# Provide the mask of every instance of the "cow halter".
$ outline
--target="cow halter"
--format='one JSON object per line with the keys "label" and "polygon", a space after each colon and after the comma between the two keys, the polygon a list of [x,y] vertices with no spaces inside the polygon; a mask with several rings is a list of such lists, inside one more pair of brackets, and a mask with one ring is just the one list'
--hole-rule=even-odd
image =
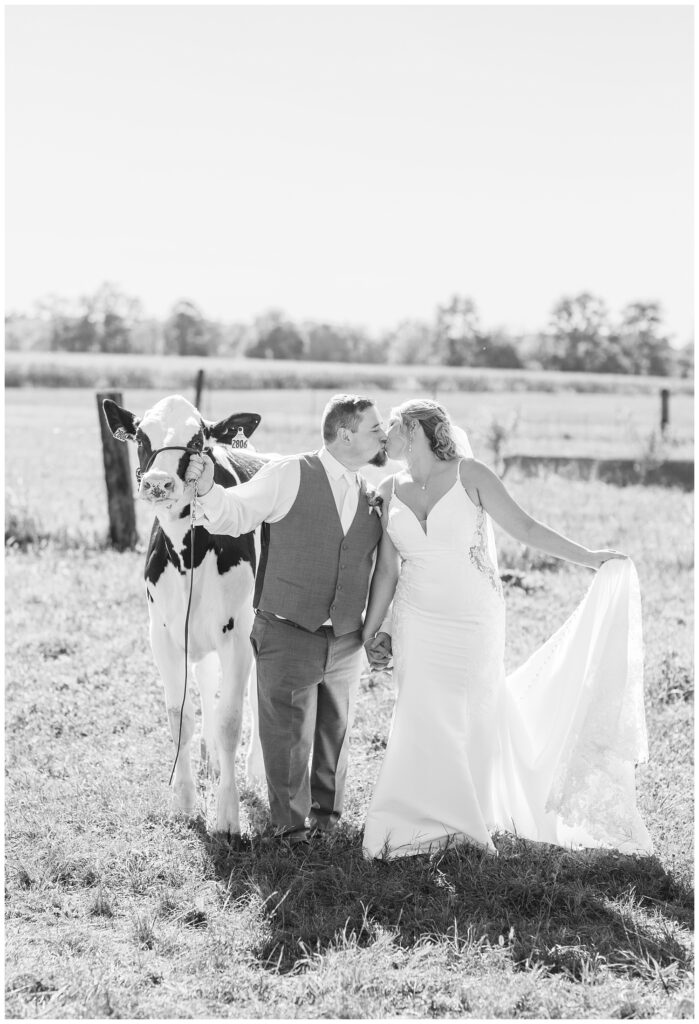
{"label": "cow halter", "polygon": [[143,471],[140,467],[136,469],[136,478],[139,486],[143,475],[149,471],[157,455],[165,451],[172,450],[178,450],[195,454],[205,454],[211,451],[211,447],[204,447],[198,448],[190,446],[182,446],[175,445],[171,446],[164,446],[152,452]]}

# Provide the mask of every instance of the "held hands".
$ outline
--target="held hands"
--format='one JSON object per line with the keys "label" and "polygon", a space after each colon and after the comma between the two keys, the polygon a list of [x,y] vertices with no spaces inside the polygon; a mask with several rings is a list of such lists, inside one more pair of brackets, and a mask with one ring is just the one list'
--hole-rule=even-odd
{"label": "held hands", "polygon": [[367,637],[364,641],[364,647],[371,670],[383,669],[387,668],[392,658],[392,645],[390,635],[384,632],[380,632],[373,636]]}
{"label": "held hands", "polygon": [[198,495],[203,495],[209,492],[213,486],[214,478],[214,464],[211,458],[207,455],[195,453],[191,455],[189,461],[185,474],[185,483],[189,485],[196,484]]}

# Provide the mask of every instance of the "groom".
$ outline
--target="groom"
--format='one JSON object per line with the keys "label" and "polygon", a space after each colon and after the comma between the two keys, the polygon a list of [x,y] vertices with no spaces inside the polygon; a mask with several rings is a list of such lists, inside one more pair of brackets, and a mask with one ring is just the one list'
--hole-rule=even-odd
{"label": "groom", "polygon": [[229,490],[213,483],[213,465],[209,457],[192,456],[186,480],[198,483],[199,504],[210,532],[240,535],[262,525],[262,550],[253,600],[256,612],[251,638],[257,664],[259,723],[272,819],[277,835],[295,843],[307,843],[309,829],[329,832],[341,816],[347,769],[349,733],[361,666],[361,626],[376,549],[383,530],[368,501],[366,484],[356,471],[365,464],[385,465],[386,434],[374,401],[356,395],[337,395],[329,400],[322,417],[323,446],[318,452],[286,457],[267,464],[249,481]]}

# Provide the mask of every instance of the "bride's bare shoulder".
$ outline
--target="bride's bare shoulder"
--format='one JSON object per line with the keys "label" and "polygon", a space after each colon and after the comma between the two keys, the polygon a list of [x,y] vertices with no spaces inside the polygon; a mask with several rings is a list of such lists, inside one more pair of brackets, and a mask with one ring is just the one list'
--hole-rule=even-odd
{"label": "bride's bare shoulder", "polygon": [[492,474],[492,470],[483,462],[475,458],[465,458],[460,461],[459,468],[459,473],[461,481],[464,485],[471,483],[475,483]]}
{"label": "bride's bare shoulder", "polygon": [[462,485],[471,500],[477,505],[482,503],[482,491],[498,479],[492,469],[480,460],[473,458],[464,458],[461,463],[459,469],[459,474]]}

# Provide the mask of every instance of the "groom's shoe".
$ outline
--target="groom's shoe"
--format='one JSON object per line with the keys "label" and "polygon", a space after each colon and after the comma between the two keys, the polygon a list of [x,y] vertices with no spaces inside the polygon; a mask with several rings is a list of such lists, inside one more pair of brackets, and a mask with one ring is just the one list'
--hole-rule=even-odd
{"label": "groom's shoe", "polygon": [[309,824],[310,832],[316,835],[320,834],[329,835],[335,830],[339,819],[339,815],[316,817],[312,811],[309,820]]}
{"label": "groom's shoe", "polygon": [[317,847],[326,847],[332,840],[333,835],[335,831],[334,827],[332,828],[323,828],[318,825],[312,825],[309,831],[309,838],[312,844]]}
{"label": "groom's shoe", "polygon": [[306,828],[298,828],[291,826],[278,826],[275,831],[274,836],[275,840],[287,843],[291,846],[294,846],[303,844],[308,845],[309,841],[309,830]]}

